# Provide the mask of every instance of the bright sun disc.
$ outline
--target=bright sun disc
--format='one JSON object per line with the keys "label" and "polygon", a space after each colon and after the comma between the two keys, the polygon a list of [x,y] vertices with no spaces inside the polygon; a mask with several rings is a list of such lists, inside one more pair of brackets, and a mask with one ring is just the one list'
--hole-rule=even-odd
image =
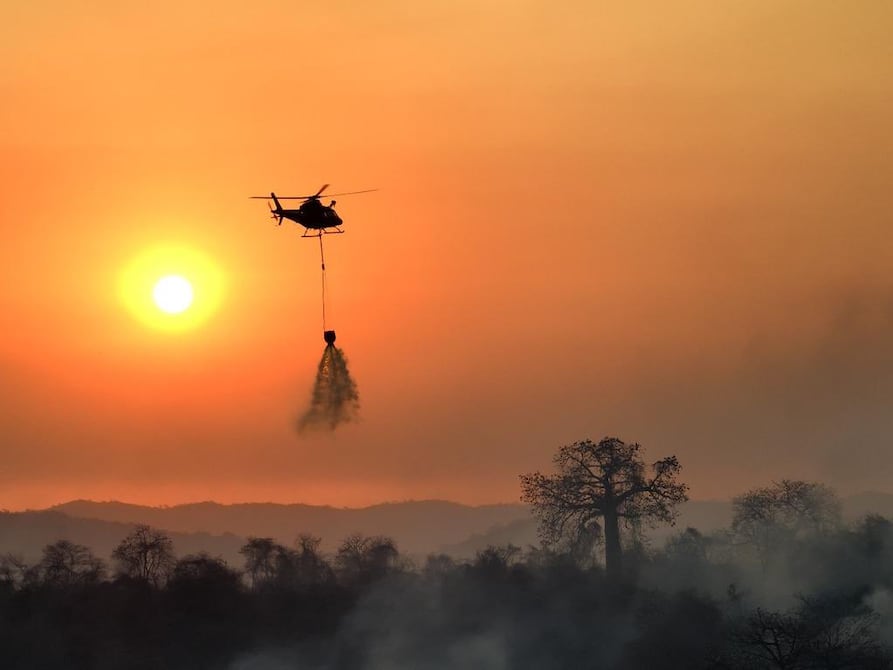
{"label": "bright sun disc", "polygon": [[153,329],[173,333],[188,332],[206,323],[219,309],[223,300],[225,289],[224,275],[218,265],[206,254],[194,248],[177,244],[163,244],[143,250],[122,269],[119,281],[119,292],[121,300],[128,310],[137,320]]}
{"label": "bright sun disc", "polygon": [[153,299],[158,308],[169,314],[179,314],[189,308],[193,300],[193,291],[191,283],[183,277],[178,275],[168,275],[159,279],[153,289]]}

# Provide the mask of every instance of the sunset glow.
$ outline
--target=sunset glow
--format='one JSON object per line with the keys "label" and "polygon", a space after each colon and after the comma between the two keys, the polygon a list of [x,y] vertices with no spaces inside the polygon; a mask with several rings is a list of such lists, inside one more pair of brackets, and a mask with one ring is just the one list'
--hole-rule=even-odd
{"label": "sunset glow", "polygon": [[220,307],[223,300],[224,284],[222,272],[207,255],[188,247],[176,245],[162,245],[148,250],[138,255],[126,266],[120,277],[119,293],[124,304],[132,316],[151,328],[168,332],[192,330],[208,321]]}
{"label": "sunset glow", "polygon": [[[295,3],[137,3],[56,3],[0,2],[0,221],[0,433],[0,508],[18,509],[74,497],[170,504],[206,498],[351,505],[409,498],[440,498],[478,503],[518,500],[518,474],[540,468],[562,442],[613,435],[680,458],[693,498],[725,498],[774,474],[824,481],[844,492],[891,489],[893,416],[893,245],[891,239],[893,152],[892,4],[759,0],[744,2],[546,2]],[[325,183],[333,194],[378,190],[334,199],[346,234],[325,236],[326,328],[335,330],[361,397],[357,420],[330,434],[298,433],[293,426],[309,400],[324,343],[319,244],[291,220],[277,226],[265,201],[248,197],[313,195]],[[192,287],[192,298],[165,310],[154,297],[158,281],[181,276]]]}

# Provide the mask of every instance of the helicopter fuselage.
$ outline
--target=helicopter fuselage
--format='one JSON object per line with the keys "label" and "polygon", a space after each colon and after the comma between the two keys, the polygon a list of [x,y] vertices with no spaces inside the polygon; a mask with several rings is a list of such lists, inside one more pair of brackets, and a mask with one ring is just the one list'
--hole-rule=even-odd
{"label": "helicopter fuselage", "polygon": [[283,209],[273,210],[273,214],[292,221],[308,229],[319,230],[330,228],[338,227],[342,225],[342,220],[332,207],[321,205],[321,211],[309,212],[305,211],[303,207],[296,209]]}
{"label": "helicopter fuselage", "polygon": [[283,219],[291,220],[309,230],[316,230],[327,233],[329,228],[336,229],[330,232],[342,232],[339,227],[343,221],[334,209],[334,201],[328,206],[322,204],[318,197],[311,197],[304,201],[298,209],[283,209],[275,194],[271,192],[271,196],[276,206],[272,211],[274,218],[278,218],[280,225]]}

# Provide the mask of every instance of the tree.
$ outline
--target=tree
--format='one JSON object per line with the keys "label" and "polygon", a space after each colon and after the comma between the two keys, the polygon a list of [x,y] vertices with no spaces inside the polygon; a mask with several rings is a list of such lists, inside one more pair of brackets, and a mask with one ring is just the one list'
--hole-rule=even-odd
{"label": "tree", "polygon": [[297,583],[302,586],[323,584],[333,580],[334,575],[331,567],[320,553],[321,538],[306,533],[302,533],[296,540],[295,562],[296,576]]}
{"label": "tree", "polygon": [[251,616],[243,590],[241,574],[227,566],[223,559],[201,552],[185,556],[177,561],[167,581],[163,601],[166,606],[166,622],[169,627],[169,648],[176,650],[174,667],[187,668],[219,668],[230,667],[230,661],[241,646],[248,644]]}
{"label": "tree", "polygon": [[553,459],[558,472],[548,476],[537,472],[521,475],[522,501],[528,503],[539,520],[540,537],[546,545],[553,544],[568,536],[578,538],[583,530],[601,521],[604,535],[606,571],[611,578],[619,578],[622,572],[621,521],[630,527],[659,522],[674,523],[677,505],[687,500],[687,486],[676,481],[681,467],[675,456],[666,457],[646,466],[643,460],[639,443],[627,444],[617,438],[607,437],[596,443],[586,440],[562,446]]}
{"label": "tree", "polygon": [[471,567],[480,574],[492,578],[504,575],[508,572],[510,567],[520,558],[521,548],[510,543],[505,545],[489,545],[485,549],[477,551]]}
{"label": "tree", "polygon": [[753,489],[733,498],[733,512],[732,531],[739,542],[753,546],[765,567],[771,553],[787,541],[803,536],[824,534],[839,527],[841,518],[841,504],[833,489],[823,484],[796,480],[783,480],[768,487]]}
{"label": "tree", "polygon": [[229,568],[224,560],[219,557],[214,557],[205,552],[200,552],[196,554],[190,554],[178,560],[174,566],[169,579],[169,587],[173,588],[184,583],[225,583],[237,589],[240,579],[239,573]]}
{"label": "tree", "polygon": [[68,587],[78,585],[93,584],[101,580],[105,575],[105,567],[102,560],[96,557],[88,547],[65,540],[61,540],[44,547],[41,561],[34,566],[32,575],[42,584],[58,587]]}
{"label": "tree", "polygon": [[301,588],[326,583],[334,578],[332,570],[319,551],[321,539],[309,534],[302,534],[296,539],[295,550],[277,543],[271,538],[249,537],[247,542],[239,551],[245,558],[245,572],[248,576],[253,590],[274,585],[281,588]]}
{"label": "tree", "polygon": [[112,556],[116,562],[118,575],[148,582],[157,588],[168,578],[176,563],[171,538],[162,532],[140,523],[113,551]]}
{"label": "tree", "polygon": [[393,539],[383,536],[364,536],[357,533],[346,537],[338,549],[335,558],[335,564],[345,581],[351,584],[365,584],[380,578],[399,567],[399,552]]}
{"label": "tree", "polygon": [[772,668],[796,670],[803,668],[879,670],[891,668],[891,661],[885,649],[880,645],[878,631],[879,617],[864,604],[847,599],[833,599],[801,598],[798,607],[785,612],[768,611],[758,608],[740,623],[735,638],[737,653],[733,666],[749,670],[753,668]]}
{"label": "tree", "polygon": [[239,553],[245,557],[245,571],[251,582],[252,589],[258,589],[261,585],[269,583],[276,573],[277,556],[285,549],[271,538],[249,537],[247,543],[240,548]]}

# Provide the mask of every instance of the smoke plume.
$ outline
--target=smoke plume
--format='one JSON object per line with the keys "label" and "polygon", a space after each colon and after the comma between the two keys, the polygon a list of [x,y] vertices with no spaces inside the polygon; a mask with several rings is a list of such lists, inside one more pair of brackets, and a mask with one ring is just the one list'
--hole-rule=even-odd
{"label": "smoke plume", "polygon": [[297,426],[299,433],[310,429],[323,428],[334,430],[338,425],[350,422],[356,418],[359,407],[359,398],[356,384],[350,374],[346,358],[340,349],[329,343],[325,348],[319,364],[309,407],[299,419]]}

